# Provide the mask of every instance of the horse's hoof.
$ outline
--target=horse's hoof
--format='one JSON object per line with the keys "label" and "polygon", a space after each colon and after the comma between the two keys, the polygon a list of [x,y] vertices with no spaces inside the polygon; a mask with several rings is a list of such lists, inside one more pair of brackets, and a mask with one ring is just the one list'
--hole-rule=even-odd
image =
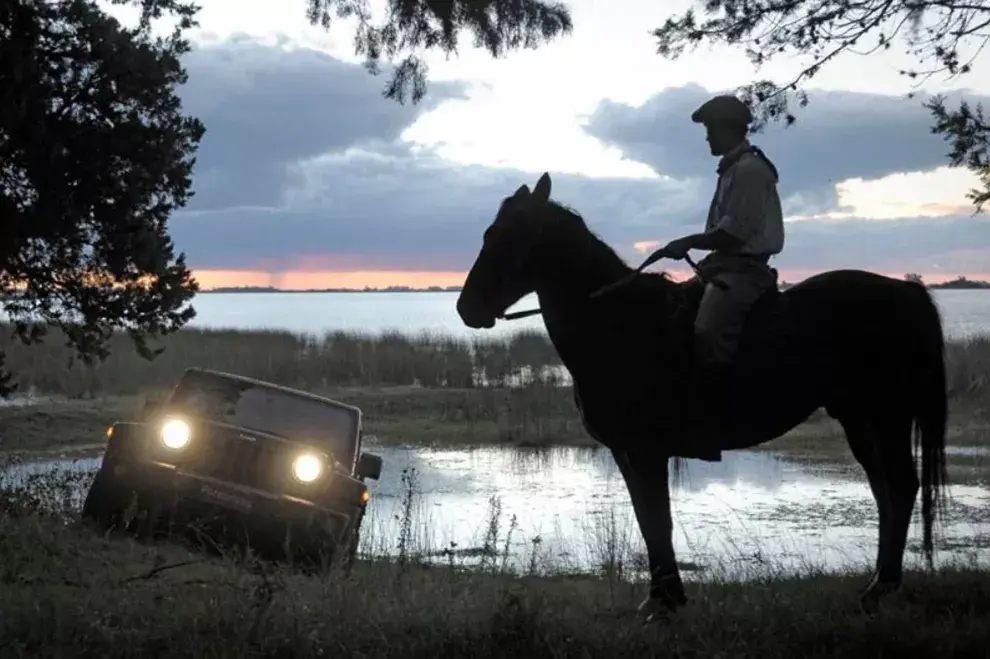
{"label": "horse's hoof", "polygon": [[897,591],[900,585],[874,581],[860,596],[860,607],[862,612],[869,617],[875,617],[879,611],[883,598],[888,595]]}
{"label": "horse's hoof", "polygon": [[637,614],[644,620],[644,624],[648,624],[656,622],[660,622],[668,620],[671,612],[670,608],[659,598],[652,598],[648,597],[641,602],[637,609]]}
{"label": "horse's hoof", "polygon": [[644,617],[643,622],[643,627],[648,627],[657,624],[665,624],[669,622],[670,618],[670,611],[665,609],[664,610],[655,612]]}
{"label": "horse's hoof", "polygon": [[868,593],[860,597],[860,606],[861,612],[871,619],[876,616],[879,610],[880,604],[880,598],[874,594]]}

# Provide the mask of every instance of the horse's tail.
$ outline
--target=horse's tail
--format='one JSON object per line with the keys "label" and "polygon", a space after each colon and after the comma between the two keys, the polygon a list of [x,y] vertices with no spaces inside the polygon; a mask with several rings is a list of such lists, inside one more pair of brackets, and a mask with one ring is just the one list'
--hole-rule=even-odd
{"label": "horse's tail", "polygon": [[944,514],[946,499],[944,489],[948,484],[945,449],[946,445],[948,406],[948,396],[945,366],[945,344],[943,328],[938,308],[929,291],[919,284],[923,292],[925,303],[917,327],[923,337],[921,373],[918,407],[914,420],[915,450],[921,453],[922,510],[923,530],[923,549],[929,569],[933,569],[934,557],[933,529],[937,518]]}

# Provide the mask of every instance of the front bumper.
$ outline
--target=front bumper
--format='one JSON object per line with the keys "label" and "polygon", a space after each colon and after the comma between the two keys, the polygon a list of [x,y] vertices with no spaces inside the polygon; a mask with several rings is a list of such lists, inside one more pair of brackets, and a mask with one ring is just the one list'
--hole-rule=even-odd
{"label": "front bumper", "polygon": [[218,481],[203,475],[186,472],[168,464],[148,461],[115,461],[106,463],[103,468],[110,472],[115,483],[127,490],[135,492],[142,506],[150,504],[157,508],[170,507],[174,518],[204,518],[221,521],[228,526],[233,522],[268,536],[274,532],[282,536],[287,529],[303,531],[334,543],[344,543],[361,520],[364,510],[364,502],[331,501],[319,503],[293,496],[269,492],[232,483]]}

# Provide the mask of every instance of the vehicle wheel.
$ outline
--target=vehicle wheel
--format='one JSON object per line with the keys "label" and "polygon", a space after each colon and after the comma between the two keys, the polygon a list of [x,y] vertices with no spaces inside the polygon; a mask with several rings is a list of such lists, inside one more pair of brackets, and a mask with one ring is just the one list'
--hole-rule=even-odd
{"label": "vehicle wheel", "polygon": [[99,469],[89,489],[81,511],[81,518],[95,524],[102,532],[113,528],[122,529],[124,516],[129,503],[129,493],[123,488],[105,470]]}
{"label": "vehicle wheel", "polygon": [[341,550],[340,554],[341,564],[345,574],[349,574],[356,559],[360,540],[360,527],[363,520],[363,513],[361,516],[348,534],[346,544],[340,548]]}

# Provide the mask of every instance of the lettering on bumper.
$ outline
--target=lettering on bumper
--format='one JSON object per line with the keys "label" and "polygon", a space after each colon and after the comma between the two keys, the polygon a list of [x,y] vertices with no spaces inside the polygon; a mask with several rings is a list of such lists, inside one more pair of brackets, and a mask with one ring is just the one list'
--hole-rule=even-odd
{"label": "lettering on bumper", "polygon": [[200,488],[200,494],[211,501],[235,508],[244,511],[251,511],[253,507],[253,502],[250,498],[231,492],[218,489],[208,484],[202,484]]}

